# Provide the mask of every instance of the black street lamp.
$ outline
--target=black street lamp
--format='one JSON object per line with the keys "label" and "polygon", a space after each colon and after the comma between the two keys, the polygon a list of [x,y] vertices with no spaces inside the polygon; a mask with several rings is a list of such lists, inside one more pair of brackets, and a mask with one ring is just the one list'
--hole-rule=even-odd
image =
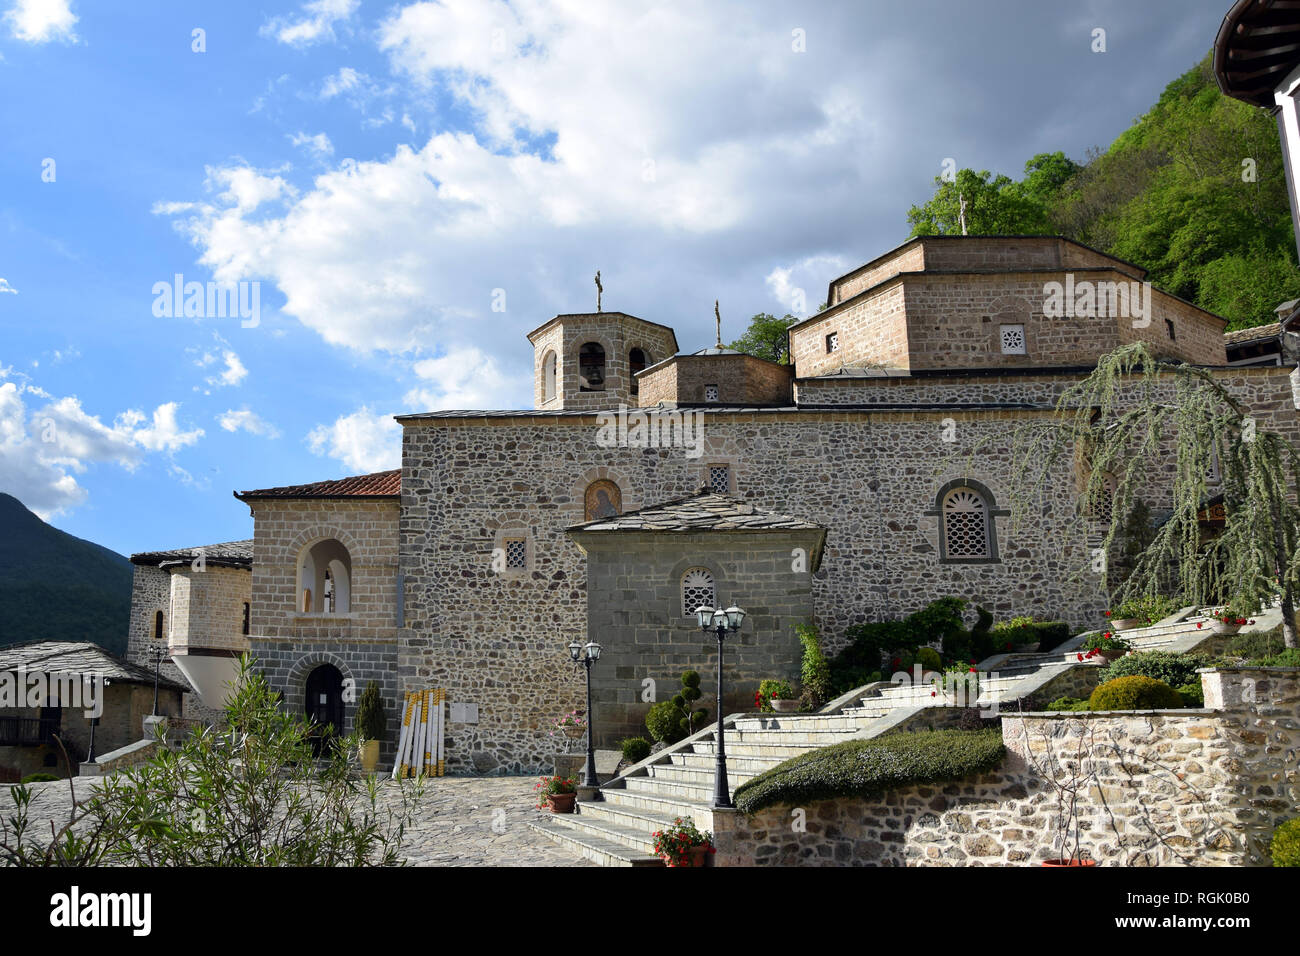
{"label": "black street lamp", "polygon": [[745,611],[733,605],[725,610],[701,606],[696,611],[698,623],[704,632],[715,632],[718,646],[717,689],[716,695],[717,743],[716,749],[715,786],[712,809],[733,809],[729,791],[725,752],[723,700],[723,652],[725,638],[729,632],[739,632],[745,616]]}
{"label": "black street lamp", "polygon": [[[584,645],[575,641],[568,645],[570,656],[574,663],[583,665],[586,672],[586,692],[587,750],[582,783],[584,787],[599,788],[594,754],[592,697],[591,692],[591,669],[594,662],[600,659],[602,647],[598,644],[590,641]],[[600,800],[600,794],[597,788],[591,799]]]}

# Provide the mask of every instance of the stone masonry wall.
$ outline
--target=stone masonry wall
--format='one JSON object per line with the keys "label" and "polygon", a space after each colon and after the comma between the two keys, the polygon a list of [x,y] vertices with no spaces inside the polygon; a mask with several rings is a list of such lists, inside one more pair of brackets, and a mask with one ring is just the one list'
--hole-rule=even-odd
{"label": "stone masonry wall", "polygon": [[725,404],[764,405],[788,405],[791,400],[791,368],[746,355],[679,356],[641,377],[640,406],[647,407],[661,402],[698,404],[706,401],[705,389],[707,385],[718,385],[718,402]]}
{"label": "stone masonry wall", "polygon": [[[910,364],[910,347],[902,280],[878,289],[792,329],[789,336],[792,360],[798,376],[812,376],[828,374],[841,368],[871,365],[907,369]],[[837,334],[838,350],[828,352],[826,338],[833,333]]]}
{"label": "stone masonry wall", "polygon": [[[949,593],[983,604],[1000,617],[1023,613],[1086,625],[1099,619],[1106,602],[1097,587],[1071,573],[1085,563],[1084,541],[1073,541],[1067,525],[1074,506],[1065,467],[1031,519],[995,518],[1001,562],[986,564],[940,563],[935,498],[945,482],[968,475],[990,487],[999,509],[1009,507],[1010,433],[1027,412],[732,412],[706,411],[702,455],[690,459],[683,448],[599,447],[596,416],[423,419],[405,423],[401,560],[407,596],[400,664],[402,686],[446,686],[451,700],[479,703],[479,725],[451,728],[458,743],[447,756],[455,771],[528,772],[549,766],[552,754],[544,728],[561,711],[581,703],[564,647],[572,640],[587,640],[586,559],[564,530],[583,521],[584,478],[602,468],[623,490],[624,502],[659,503],[695,494],[703,484],[705,463],[719,458],[731,462],[736,495],[760,507],[806,519],[830,529],[822,568],[811,582],[816,618],[827,654],[841,647],[850,624],[901,616]],[[496,575],[490,561],[499,526],[524,527],[531,542],[530,565],[525,575]],[[941,442],[942,420],[951,416],[958,422],[956,445]]]}
{"label": "stone masonry wall", "polygon": [[1204,674],[1207,702],[1226,703],[1226,710],[1042,714],[1002,717],[1008,757],[997,771],[954,783],[900,788],[875,799],[820,800],[804,808],[806,832],[792,826],[794,807],[770,807],[750,816],[712,817],[719,836],[716,865],[1027,865],[1067,855],[1074,839],[1062,793],[1079,787],[1079,842],[1084,855],[1104,865],[1136,866],[1167,865],[1221,866],[1268,865],[1267,844],[1275,825],[1295,815],[1300,802],[1300,772],[1293,757],[1300,743],[1300,671],[1255,669]]}

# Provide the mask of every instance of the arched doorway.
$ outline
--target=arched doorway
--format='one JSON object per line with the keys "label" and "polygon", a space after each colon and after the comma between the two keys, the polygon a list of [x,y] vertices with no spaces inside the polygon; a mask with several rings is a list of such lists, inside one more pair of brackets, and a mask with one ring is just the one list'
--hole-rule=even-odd
{"label": "arched doorway", "polygon": [[344,732],[343,695],[343,677],[338,668],[331,664],[320,664],[306,678],[304,691],[306,716],[316,725],[312,738],[313,752],[319,757],[327,740]]}

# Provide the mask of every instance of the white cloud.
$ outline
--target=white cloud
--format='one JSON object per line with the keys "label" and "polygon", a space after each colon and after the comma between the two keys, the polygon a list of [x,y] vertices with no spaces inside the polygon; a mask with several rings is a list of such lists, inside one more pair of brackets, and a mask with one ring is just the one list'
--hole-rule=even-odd
{"label": "white cloud", "polygon": [[774,267],[765,278],[765,283],[773,296],[789,314],[804,317],[814,311],[825,295],[826,277],[841,275],[849,269],[847,261],[841,256],[815,256],[802,259],[786,267]]}
{"label": "white cloud", "polygon": [[334,151],[334,147],[328,136],[323,132],[312,135],[301,132],[289,136],[294,147],[302,147],[311,155],[317,158],[321,158],[332,155]]}
{"label": "white cloud", "polygon": [[317,425],[307,436],[307,444],[314,454],[331,457],[343,463],[356,473],[368,473],[401,467],[401,428],[391,415],[371,413],[368,407],[364,407],[351,414],[342,416],[329,425]]}
{"label": "white cloud", "polygon": [[12,287],[5,278],[0,277],[0,294],[7,293],[18,294],[18,290]]}
{"label": "white cloud", "polygon": [[504,377],[495,360],[477,348],[470,347],[453,351],[440,357],[414,362],[413,371],[425,383],[404,395],[404,405],[412,410],[425,411],[452,409],[480,409],[497,407],[501,399],[501,383]]}
{"label": "white cloud", "polygon": [[72,12],[70,0],[17,0],[5,14],[4,18],[15,38],[26,42],[39,44],[55,40],[70,42],[77,40],[74,28],[79,18]]}
{"label": "white cloud", "polygon": [[[142,464],[146,452],[172,453],[197,441],[204,432],[200,429],[185,431],[177,424],[177,403],[161,404],[149,417],[139,410],[127,410],[108,425],[84,410],[77,396],[53,397],[37,386],[13,380],[0,382],[0,487],[17,497],[43,519],[71,509],[85,501],[87,493],[74,476],[85,473],[91,465],[110,462],[132,472]],[[8,378],[12,371],[0,368],[0,379]],[[32,406],[33,398],[43,403]]]}
{"label": "white cloud", "polygon": [[251,410],[246,408],[239,410],[229,410],[218,416],[218,421],[222,429],[229,432],[247,431],[251,434],[272,438],[278,438],[281,433],[277,428],[263,419]]}
{"label": "white cloud", "polygon": [[[237,354],[233,350],[224,349],[221,357],[225,367],[215,374],[205,379],[208,384],[215,387],[238,386],[247,375],[248,371]],[[194,363],[201,367],[208,367],[214,364],[217,360],[215,353],[208,352]]]}
{"label": "white cloud", "polygon": [[344,92],[351,91],[364,83],[368,85],[372,82],[366,74],[349,67],[342,67],[338,72],[326,78],[322,85],[320,99],[330,99]]}
{"label": "white cloud", "polygon": [[260,32],[262,36],[271,36],[279,42],[293,46],[304,46],[335,39],[335,26],[349,20],[359,5],[359,0],[313,0],[302,5],[300,14],[296,17],[276,17],[263,26]]}

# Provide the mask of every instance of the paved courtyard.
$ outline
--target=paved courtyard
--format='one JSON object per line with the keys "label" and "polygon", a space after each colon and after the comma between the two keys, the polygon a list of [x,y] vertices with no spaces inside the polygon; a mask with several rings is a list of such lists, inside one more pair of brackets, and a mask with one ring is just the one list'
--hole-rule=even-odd
{"label": "paved courtyard", "polygon": [[[427,780],[421,800],[403,841],[403,854],[410,865],[463,866],[587,866],[593,864],[559,846],[524,825],[525,820],[539,816],[532,790],[536,777],[446,777]],[[32,784],[33,797],[30,816],[36,831],[48,834],[51,819],[57,827],[64,825],[72,800],[67,781]],[[385,780],[380,802],[395,808],[400,805],[399,784]],[[85,799],[96,781],[93,777],[74,780],[78,799]],[[0,815],[8,816],[13,809],[8,787],[0,787]]]}

